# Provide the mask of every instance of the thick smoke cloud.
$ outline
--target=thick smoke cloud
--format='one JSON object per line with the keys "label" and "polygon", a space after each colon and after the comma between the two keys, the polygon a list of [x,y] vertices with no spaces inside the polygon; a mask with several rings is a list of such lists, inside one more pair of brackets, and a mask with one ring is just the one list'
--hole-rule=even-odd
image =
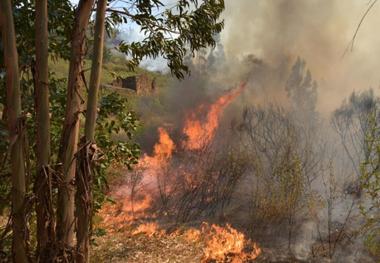
{"label": "thick smoke cloud", "polygon": [[377,56],[380,52],[380,36],[375,28],[380,24],[380,6],[376,4],[365,20],[358,34],[353,50],[342,56],[350,42],[357,25],[368,6],[370,1],[366,0],[309,0],[305,1],[295,0],[237,0],[233,1],[226,1],[225,20],[225,29],[221,36],[227,60],[241,59],[248,54],[253,54],[275,67],[285,60],[295,60],[297,56],[304,58],[314,77],[319,83],[319,93],[318,110],[327,113],[339,106],[343,97],[347,97],[353,90],[363,90],[372,87],[378,92],[380,61]]}

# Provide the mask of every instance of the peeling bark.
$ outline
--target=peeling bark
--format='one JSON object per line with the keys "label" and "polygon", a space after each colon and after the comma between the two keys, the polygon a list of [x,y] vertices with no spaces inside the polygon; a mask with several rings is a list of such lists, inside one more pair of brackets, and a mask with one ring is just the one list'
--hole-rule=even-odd
{"label": "peeling bark", "polygon": [[49,104],[48,75],[48,21],[47,0],[36,0],[36,13],[35,24],[36,36],[35,40],[36,52],[35,83],[36,99],[35,108],[36,106],[37,136],[37,170],[34,188],[36,199],[37,231],[37,257],[39,262],[49,262],[49,248],[54,242],[55,235],[54,214],[52,195],[51,174],[49,167],[50,157],[50,127]]}
{"label": "peeling bark", "polygon": [[61,177],[58,196],[57,219],[57,239],[61,247],[68,249],[73,248],[74,244],[73,240],[75,223],[74,214],[75,177],[76,163],[75,155],[77,151],[79,134],[81,106],[82,102],[80,95],[82,83],[81,74],[83,65],[85,36],[94,0],[81,0],[76,11],[71,42],[71,55],[69,69],[67,93],[67,99],[65,119],[61,140],[59,159],[62,165],[60,176]]}
{"label": "peeling bark", "polygon": [[28,262],[27,253],[27,225],[25,213],[25,202],[26,188],[25,169],[24,146],[25,120],[22,115],[21,106],[20,81],[19,76],[18,55],[16,45],[16,40],[11,0],[0,0],[0,18],[2,21],[2,37],[4,49],[4,56],[6,73],[7,105],[7,118],[10,140],[10,154],[12,178],[12,211],[11,211],[13,235],[12,244],[12,261],[17,263]]}
{"label": "peeling bark", "polygon": [[96,161],[97,150],[94,139],[98,99],[98,93],[100,84],[101,70],[103,58],[104,33],[105,29],[105,13],[107,5],[107,0],[98,0],[97,6],[95,27],[94,40],[94,49],[91,72],[88,98],[86,114],[85,131],[85,136],[81,141],[82,145],[79,154],[79,159],[78,168],[76,176],[77,189],[76,202],[77,228],[77,262],[89,262],[89,245],[91,225],[93,196],[92,194],[93,166]]}

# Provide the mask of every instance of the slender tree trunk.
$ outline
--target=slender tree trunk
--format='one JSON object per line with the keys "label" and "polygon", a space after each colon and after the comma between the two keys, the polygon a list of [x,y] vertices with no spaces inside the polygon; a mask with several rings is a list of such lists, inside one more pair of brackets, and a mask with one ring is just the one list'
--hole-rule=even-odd
{"label": "slender tree trunk", "polygon": [[94,45],[91,71],[89,89],[87,108],[86,112],[85,131],[85,136],[87,141],[94,142],[95,131],[98,99],[98,94],[100,83],[103,60],[104,41],[105,25],[105,15],[107,4],[107,0],[98,0],[95,26],[94,39]]}
{"label": "slender tree trunk", "polygon": [[[3,108],[1,114],[1,122],[5,123],[3,124],[7,123],[7,105],[6,98],[4,98],[4,100],[0,102],[1,103],[3,104]],[[5,151],[6,152],[0,153],[0,169],[4,169],[5,163],[6,165],[6,160],[9,153]],[[2,41],[1,39],[3,38],[2,33],[3,35],[3,17],[4,15],[0,9],[0,41]],[[2,62],[4,63],[0,64],[0,68],[5,68],[4,61]],[[4,196],[3,199],[6,199]],[[1,52],[3,52],[2,49]],[[3,54],[0,55],[3,56]]]}
{"label": "slender tree trunk", "polygon": [[36,12],[35,23],[36,37],[35,41],[36,49],[36,64],[35,77],[36,105],[37,135],[37,174],[35,182],[35,194],[37,198],[36,203],[37,225],[37,256],[40,262],[49,262],[48,247],[53,243],[55,236],[54,213],[52,199],[51,174],[49,170],[50,152],[50,128],[49,105],[48,74],[48,21],[47,0],[36,0]]}
{"label": "slender tree trunk", "polygon": [[57,221],[57,238],[61,245],[67,248],[73,248],[74,227],[75,225],[74,218],[74,197],[75,193],[74,182],[76,166],[75,154],[76,154],[78,145],[79,127],[80,126],[79,117],[81,110],[82,101],[80,96],[82,81],[81,76],[84,53],[85,36],[94,0],[81,0],[76,11],[71,43],[71,54],[69,70],[67,93],[67,99],[65,119],[62,135],[59,155],[59,159],[62,164],[61,172],[62,176],[58,194]]}
{"label": "slender tree trunk", "polygon": [[2,31],[4,51],[4,56],[6,72],[7,104],[7,117],[10,139],[10,154],[12,178],[12,228],[13,232],[12,251],[12,256],[13,262],[27,262],[27,226],[25,214],[25,194],[26,190],[24,149],[24,119],[21,112],[21,99],[18,60],[18,55],[16,45],[16,41],[12,7],[10,0],[0,0],[0,14],[3,26]]}
{"label": "slender tree trunk", "polygon": [[93,200],[92,193],[92,180],[93,162],[96,158],[96,150],[94,137],[95,131],[97,110],[98,98],[98,94],[100,83],[101,72],[103,57],[104,34],[105,28],[105,13],[107,5],[107,0],[98,0],[94,36],[94,45],[88,98],[86,114],[85,129],[85,136],[82,140],[78,169],[76,176],[77,188],[76,202],[77,224],[77,262],[82,263],[89,262],[89,245],[92,214],[92,204]]}

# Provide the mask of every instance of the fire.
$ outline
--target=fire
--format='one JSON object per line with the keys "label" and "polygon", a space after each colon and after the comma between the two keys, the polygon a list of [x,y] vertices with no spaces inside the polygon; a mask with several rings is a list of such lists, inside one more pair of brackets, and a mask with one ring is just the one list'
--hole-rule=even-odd
{"label": "fire", "polygon": [[144,155],[143,157],[139,163],[138,168],[146,168],[150,167],[153,168],[157,168],[161,166],[166,164],[169,159],[171,158],[172,154],[175,149],[175,145],[168,133],[164,128],[160,127],[158,130],[159,136],[159,140],[156,144],[155,143],[153,156]]}
{"label": "fire", "polygon": [[145,191],[150,192],[155,190],[156,186],[156,180],[159,175],[168,164],[172,156],[172,154],[175,149],[175,145],[173,141],[170,137],[168,133],[165,129],[160,127],[158,129],[159,137],[159,141],[155,144],[154,148],[153,157],[145,154],[140,161],[136,169],[138,171],[142,171],[142,183]]}
{"label": "fire", "polygon": [[121,210],[124,215],[124,220],[129,220],[126,222],[131,222],[135,220],[136,219],[140,219],[146,217],[147,215],[146,211],[151,207],[152,201],[152,197],[149,196],[149,195],[145,195],[140,198],[133,198],[126,199],[122,202],[123,206],[122,206]]}
{"label": "fire", "polygon": [[198,242],[201,238],[201,234],[202,234],[200,230],[192,228],[185,231],[184,236],[187,241],[192,242]]}
{"label": "fire", "polygon": [[104,205],[101,212],[103,220],[103,226],[111,230],[119,231],[122,228],[127,227],[131,224],[137,219],[142,219],[147,217],[147,210],[151,207],[152,199],[148,195],[144,196],[144,197],[133,202],[129,199],[125,199],[114,204],[109,203],[109,204]]}
{"label": "fire", "polygon": [[164,129],[160,127],[158,130],[159,132],[159,143],[154,146],[154,156],[157,158],[166,160],[170,158],[175,148],[174,142],[171,139],[167,131]]}
{"label": "fire", "polygon": [[[224,227],[213,224],[203,223],[200,229],[190,228],[183,232],[178,230],[175,231],[166,237],[174,238],[181,236],[189,242],[201,244],[203,254],[202,261],[203,263],[210,262],[224,262],[241,263],[254,260],[261,254],[261,249],[249,239],[246,239],[245,235],[232,227],[228,224]],[[141,224],[137,229],[132,232],[132,235],[143,234],[149,237],[160,235],[164,235],[166,231],[159,229],[158,223],[148,223],[144,224]]]}
{"label": "fire", "polygon": [[[183,232],[178,230],[166,235],[164,230],[160,229],[158,224],[150,221],[158,219],[152,211],[154,200],[158,194],[159,180],[167,172],[166,168],[170,167],[172,156],[176,149],[176,145],[169,135],[168,131],[163,128],[158,129],[159,141],[155,144],[152,156],[145,154],[139,162],[134,172],[129,173],[124,185],[114,192],[114,196],[120,202],[104,206],[102,211],[103,221],[108,228],[118,231],[125,228],[134,235],[143,234],[149,237],[156,235],[175,238],[180,236],[189,242],[200,244],[203,248],[203,255],[202,262],[231,262],[238,263],[256,259],[261,252],[260,248],[242,233],[228,225],[224,227],[203,223],[200,229],[190,228]],[[183,150],[198,150],[208,145],[213,139],[219,124],[221,112],[245,89],[245,83],[228,92],[211,105],[201,105],[193,112],[189,114],[182,131],[187,137],[181,144]],[[182,171],[182,166],[178,164],[175,168],[181,170],[184,182],[190,187],[196,183],[190,172]],[[198,118],[207,110],[206,118],[202,120]],[[136,228],[134,223],[148,221],[148,223],[142,223]],[[164,185],[166,190],[172,187]],[[169,180],[171,184],[175,184]]]}
{"label": "fire", "polygon": [[[167,131],[162,128],[158,128],[159,140],[154,147],[154,151],[152,156],[144,155],[136,167],[136,172],[128,174],[128,179],[123,186],[116,190],[113,195],[119,201],[115,204],[108,204],[103,207],[102,211],[104,224],[110,228],[117,229],[132,223],[137,220],[147,218],[148,216],[147,210],[150,210],[153,200],[153,195],[151,194],[155,189],[155,179],[157,178],[158,174],[168,163],[175,148],[175,144],[171,139]],[[142,225],[140,229],[142,233],[144,229],[148,229],[148,226]],[[154,215],[150,214],[151,218]]]}
{"label": "fire", "polygon": [[162,234],[162,231],[160,231],[157,223],[153,222],[154,223],[147,223],[139,225],[132,233],[134,235],[140,234],[144,234],[150,237],[151,237],[156,234]]}
{"label": "fire", "polygon": [[[260,254],[261,250],[256,244],[251,242],[250,240],[246,240],[245,235],[241,233],[227,224],[226,227],[221,227],[217,225],[212,225],[204,224],[202,227],[202,232],[205,233],[205,246],[203,250],[204,256],[202,262],[216,261],[217,262],[224,262],[229,259],[236,263],[243,262],[256,259]],[[251,252],[245,252],[246,247],[250,247]]]}
{"label": "fire", "polygon": [[[185,125],[183,129],[183,133],[187,135],[187,139],[183,144],[184,148],[191,150],[196,150],[200,149],[209,144],[214,136],[219,123],[220,116],[223,110],[242,92],[245,87],[245,84],[241,84],[239,87],[232,90],[223,96],[219,98],[216,102],[208,107],[204,105],[199,106],[195,112],[190,113],[188,117],[185,122]],[[205,121],[202,122],[198,117],[206,108],[209,108]]]}

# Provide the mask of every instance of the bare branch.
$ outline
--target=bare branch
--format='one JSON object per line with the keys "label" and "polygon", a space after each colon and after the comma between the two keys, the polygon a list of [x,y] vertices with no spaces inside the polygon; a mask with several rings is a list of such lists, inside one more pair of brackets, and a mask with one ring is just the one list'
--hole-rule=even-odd
{"label": "bare branch", "polygon": [[377,2],[379,0],[373,0],[372,3],[370,1],[369,6],[363,15],[357,26],[357,27],[352,38],[344,52],[342,56],[343,57],[345,56],[348,51],[353,51],[354,43],[358,34],[359,30],[361,27],[365,19],[374,6]]}

